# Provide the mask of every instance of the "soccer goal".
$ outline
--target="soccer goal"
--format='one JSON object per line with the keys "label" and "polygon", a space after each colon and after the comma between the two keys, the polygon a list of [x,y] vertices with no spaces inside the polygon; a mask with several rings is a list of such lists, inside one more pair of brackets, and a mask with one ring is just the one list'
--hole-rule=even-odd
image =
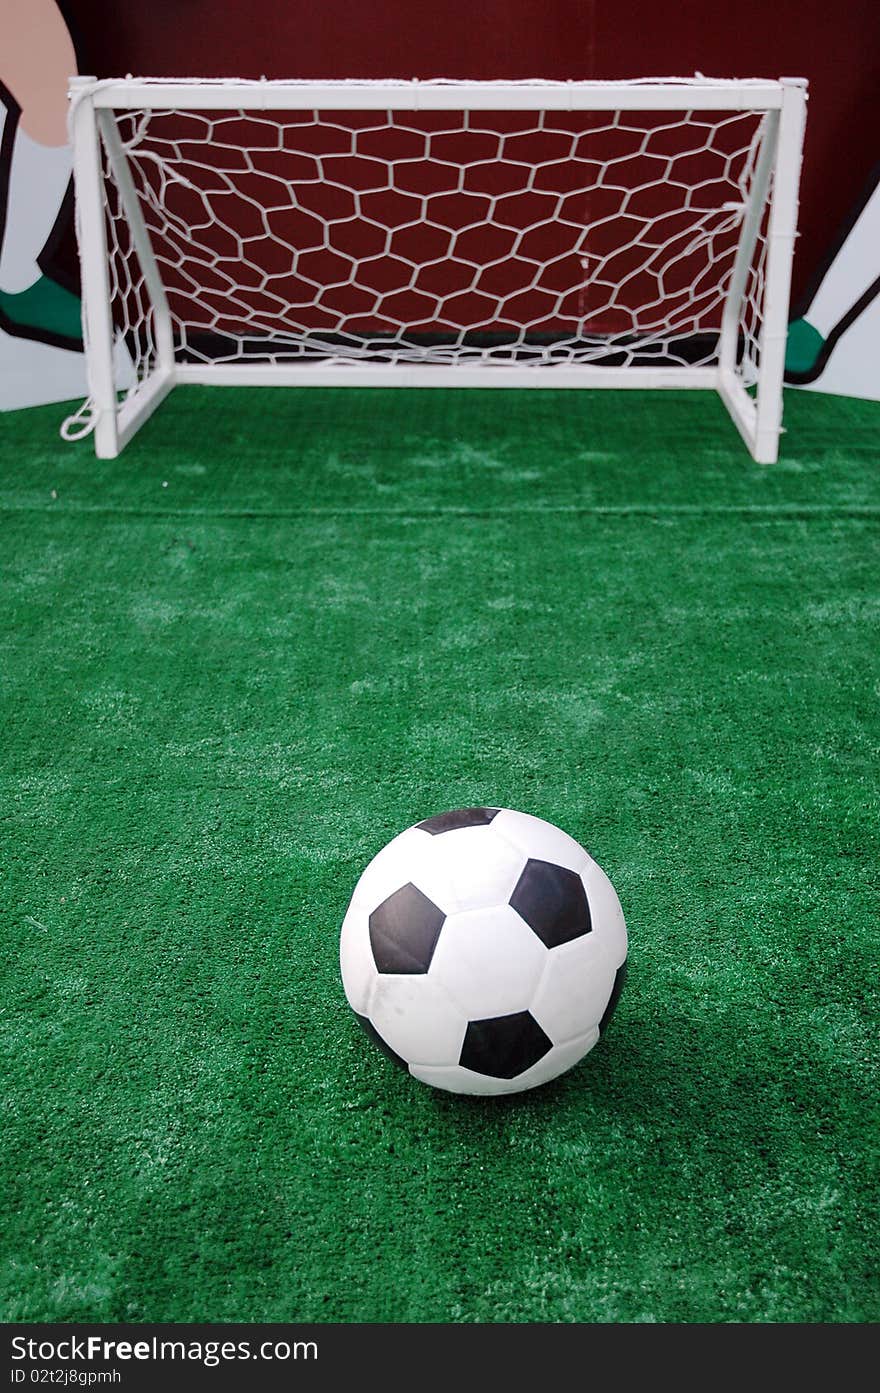
{"label": "soccer goal", "polygon": [[98,456],[115,457],[175,384],[547,388],[699,388],[717,390],[756,461],[777,459],[791,272],[807,91],[804,79],[718,81],[699,77],[618,82],[278,81],[77,78],[70,94],[89,400],[62,428],[69,438],[93,428]]}

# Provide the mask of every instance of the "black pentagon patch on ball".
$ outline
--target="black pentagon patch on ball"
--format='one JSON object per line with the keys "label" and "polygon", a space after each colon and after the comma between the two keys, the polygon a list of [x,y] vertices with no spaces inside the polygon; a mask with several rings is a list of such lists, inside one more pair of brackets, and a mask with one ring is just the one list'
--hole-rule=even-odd
{"label": "black pentagon patch on ball", "polygon": [[511,1079],[519,1075],[539,1061],[552,1047],[552,1042],[529,1011],[524,1011],[504,1016],[468,1022],[459,1062],[462,1067],[496,1078]]}
{"label": "black pentagon patch on ball", "polygon": [[397,974],[416,974],[428,971],[445,918],[445,913],[412,884],[408,883],[390,896],[371,913],[369,919],[369,936],[376,967],[380,973]]}
{"label": "black pentagon patch on ball", "polygon": [[611,994],[599,1024],[600,1037],[604,1032],[616,1008],[624,986],[627,970],[627,965],[625,961],[617,971]]}
{"label": "black pentagon patch on ball", "polygon": [[417,824],[420,829],[434,835],[458,829],[490,824],[500,810],[496,808],[473,807],[449,811],[429,818]]}
{"label": "black pentagon patch on ball", "polygon": [[367,1016],[354,1013],[359,1023],[367,1035],[390,1060],[403,1069],[408,1070],[408,1063],[390,1047]]}
{"label": "black pentagon patch on ball", "polygon": [[529,926],[549,950],[591,932],[592,926],[589,906],[582,881],[576,873],[566,868],[540,860],[529,858],[510,899],[510,905]]}

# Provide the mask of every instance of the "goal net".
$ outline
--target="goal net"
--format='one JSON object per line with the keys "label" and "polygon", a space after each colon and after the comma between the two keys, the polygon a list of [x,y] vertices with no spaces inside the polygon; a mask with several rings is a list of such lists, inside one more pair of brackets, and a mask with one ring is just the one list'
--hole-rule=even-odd
{"label": "goal net", "polygon": [[718,82],[700,78],[611,83],[262,82],[74,79],[70,101],[90,400],[62,429],[70,438],[94,428],[98,456],[113,456],[176,384],[542,387],[697,387],[718,390],[755,459],[775,461],[781,424],[783,366],[806,94],[803,80]]}

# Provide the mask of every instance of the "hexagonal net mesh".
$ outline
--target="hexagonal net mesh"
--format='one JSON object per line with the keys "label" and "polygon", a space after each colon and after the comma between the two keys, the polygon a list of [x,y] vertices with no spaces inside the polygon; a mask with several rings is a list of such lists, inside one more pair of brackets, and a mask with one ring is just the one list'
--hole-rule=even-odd
{"label": "hexagonal net mesh", "polygon": [[121,401],[134,397],[159,367],[176,381],[309,381],[308,369],[384,365],[384,381],[434,382],[424,370],[456,367],[463,385],[502,385],[497,370],[516,368],[519,381],[580,385],[564,368],[659,369],[671,371],[717,368],[720,358],[745,392],[759,380],[767,280],[775,112],[750,101],[708,110],[706,100],[682,110],[642,103],[618,109],[545,109],[532,93],[521,109],[468,108],[426,107],[395,108],[392,89],[385,105],[265,109],[199,100],[193,108],[105,106],[98,113],[96,218],[103,220],[104,285],[113,332],[126,351],[111,388]]}
{"label": "hexagonal net mesh", "polygon": [[[391,362],[506,362],[709,363],[715,359],[720,321],[754,169],[761,121],[756,113],[556,112],[164,112],[121,114],[119,130],[168,297],[178,353],[184,361],[228,362],[255,356],[271,361],[380,357]],[[118,198],[112,164],[105,154],[105,187],[115,321],[129,336],[143,373],[154,350],[143,275]],[[763,285],[760,238],[743,302],[741,322],[745,359],[754,364]]]}

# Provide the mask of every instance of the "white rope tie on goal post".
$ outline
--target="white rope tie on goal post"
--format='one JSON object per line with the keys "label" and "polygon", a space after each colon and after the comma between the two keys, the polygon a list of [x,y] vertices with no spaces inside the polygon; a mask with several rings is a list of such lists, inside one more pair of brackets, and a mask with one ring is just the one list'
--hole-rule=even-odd
{"label": "white rope tie on goal post", "polygon": [[64,419],[59,429],[60,437],[68,442],[74,442],[88,437],[95,429],[98,414],[95,402],[90,397],[83,401],[76,411]]}

